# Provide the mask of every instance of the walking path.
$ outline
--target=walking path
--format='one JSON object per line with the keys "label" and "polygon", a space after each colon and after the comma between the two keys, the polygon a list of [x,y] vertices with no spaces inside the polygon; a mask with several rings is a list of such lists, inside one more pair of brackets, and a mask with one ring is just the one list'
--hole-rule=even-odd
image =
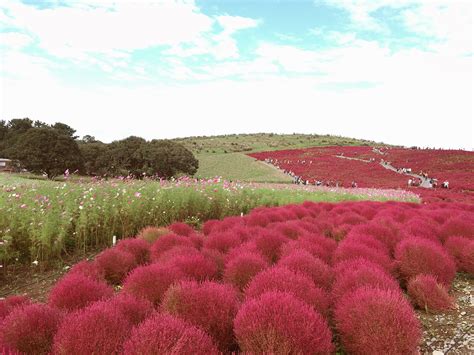
{"label": "walking path", "polygon": [[[420,179],[421,183],[419,186],[425,188],[432,188],[432,186],[430,182],[430,178],[428,178],[418,174],[405,172],[401,172],[396,168],[389,163],[385,161],[381,161],[379,164],[386,169],[393,171],[397,173],[402,174],[413,177],[419,179]],[[351,160],[355,160],[367,163],[371,163],[371,161],[370,160],[360,159],[361,158],[348,157],[340,155],[336,155],[335,157],[345,159]],[[385,154],[376,148],[373,148],[373,151],[379,154],[383,155]]]}

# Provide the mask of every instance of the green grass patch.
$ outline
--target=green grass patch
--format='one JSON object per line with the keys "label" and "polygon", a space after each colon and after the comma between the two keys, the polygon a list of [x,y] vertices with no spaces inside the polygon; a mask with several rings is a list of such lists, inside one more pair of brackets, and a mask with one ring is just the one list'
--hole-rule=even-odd
{"label": "green grass patch", "polygon": [[113,180],[93,182],[89,179],[61,182],[26,179],[13,175],[0,174],[0,265],[15,262],[30,262],[37,260],[42,263],[60,259],[64,254],[82,252],[110,245],[114,235],[118,237],[134,236],[142,228],[149,225],[164,226],[176,221],[183,221],[196,225],[206,220],[245,213],[258,206],[275,206],[306,201],[325,201],[334,202],[352,200],[381,200],[406,198],[406,196],[368,194],[360,196],[342,191],[319,191],[299,189],[295,185],[285,184],[281,185],[269,184],[265,185],[251,184],[244,185],[186,179],[173,182],[163,182],[147,180],[141,181],[136,180],[128,181]]}
{"label": "green grass patch", "polygon": [[275,168],[248,156],[242,153],[225,153],[223,154],[200,154],[196,156],[199,161],[199,169],[196,176],[200,178],[211,178],[217,176],[222,176],[225,180],[250,182],[266,182],[289,183],[293,180],[287,175]]}

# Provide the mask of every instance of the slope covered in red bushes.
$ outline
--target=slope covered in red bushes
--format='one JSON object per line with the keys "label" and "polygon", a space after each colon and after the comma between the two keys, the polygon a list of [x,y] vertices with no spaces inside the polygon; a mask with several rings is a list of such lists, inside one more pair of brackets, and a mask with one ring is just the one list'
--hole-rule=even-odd
{"label": "slope covered in red bushes", "polygon": [[[377,149],[367,146],[330,146],[301,149],[273,151],[253,153],[248,155],[259,160],[264,160],[287,172],[298,176],[312,184],[320,180],[323,185],[345,187],[352,187],[352,182],[356,182],[358,187],[389,188],[400,188],[407,189],[420,195],[424,202],[455,202],[474,203],[474,152],[457,150],[419,149],[393,148],[387,147]],[[389,163],[396,169],[410,169],[412,173],[419,174],[423,173],[438,180],[438,188],[430,189],[416,187],[408,187],[408,181],[411,177],[385,168],[380,164],[382,160]],[[449,189],[442,189],[441,184],[445,181],[449,181]]]}
{"label": "slope covered in red bushes", "polygon": [[[421,337],[420,325],[414,313],[414,306],[431,310],[451,308],[450,286],[456,272],[472,272],[472,254],[474,239],[474,205],[455,203],[412,204],[408,203],[348,202],[338,204],[306,202],[300,205],[255,209],[249,215],[205,223],[201,232],[176,223],[173,233],[159,236],[155,241],[125,240],[100,254],[93,262],[81,262],[62,278],[51,292],[48,305],[34,304],[23,298],[0,299],[0,347],[2,351],[30,353],[32,340],[40,344],[43,352],[86,354],[91,352],[110,353],[133,353],[135,348],[146,354],[159,349],[194,353],[237,352],[334,353],[335,349],[332,339],[339,339],[345,353],[416,353]],[[30,340],[22,329],[30,329],[33,335]],[[17,321],[22,323],[21,329],[12,326]]]}

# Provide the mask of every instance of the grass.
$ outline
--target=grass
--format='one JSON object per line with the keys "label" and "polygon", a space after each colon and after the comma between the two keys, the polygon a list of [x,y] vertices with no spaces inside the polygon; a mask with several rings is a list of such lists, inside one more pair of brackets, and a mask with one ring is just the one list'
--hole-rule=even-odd
{"label": "grass", "polygon": [[383,145],[380,143],[376,143],[372,141],[336,136],[311,134],[286,134],[258,133],[256,134],[238,134],[204,137],[191,137],[174,139],[174,141],[182,144],[195,153],[199,154],[208,153],[215,154],[237,152],[253,152],[287,149],[294,149],[318,146],[343,145]]}
{"label": "grass", "polygon": [[290,184],[285,184],[280,187],[276,184],[233,184],[211,180],[201,181],[186,179],[173,182],[145,181],[128,181],[114,180],[93,182],[89,179],[61,182],[25,179],[15,175],[0,174],[0,264],[38,261],[43,263],[60,259],[64,254],[74,254],[111,245],[112,237],[134,236],[142,228],[149,225],[164,226],[176,221],[184,221],[197,226],[205,220],[246,213],[258,206],[273,206],[306,201],[325,201],[334,202],[350,200],[368,200],[407,199],[407,195],[348,192],[344,190],[326,190],[302,189]]}
{"label": "grass", "polygon": [[248,156],[242,153],[230,153],[224,154],[198,154],[196,156],[199,161],[199,169],[196,176],[200,178],[209,178],[217,176],[222,176],[225,180],[250,182],[266,182],[289,183],[293,180],[287,175],[275,168]]}

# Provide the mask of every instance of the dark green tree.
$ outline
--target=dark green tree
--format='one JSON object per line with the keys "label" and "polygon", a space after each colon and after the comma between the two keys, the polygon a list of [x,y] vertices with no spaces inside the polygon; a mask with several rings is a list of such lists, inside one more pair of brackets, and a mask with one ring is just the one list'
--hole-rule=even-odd
{"label": "dark green tree", "polygon": [[157,175],[164,178],[169,178],[181,174],[185,174],[194,175],[198,168],[198,161],[191,152],[182,145],[168,140],[151,140],[153,141],[142,144],[139,153],[143,162],[143,172],[149,175]]}
{"label": "dark green tree", "polygon": [[83,161],[84,173],[88,175],[103,175],[108,173],[108,167],[109,163],[107,161],[109,155],[107,154],[108,150],[107,145],[99,141],[96,141],[88,143],[84,143],[84,138],[78,145],[80,150]]}
{"label": "dark green tree", "polygon": [[67,169],[71,171],[81,168],[82,159],[80,150],[75,140],[71,137],[65,134],[61,134],[58,130],[51,128],[31,128],[21,136],[21,140],[15,145],[12,156],[20,161],[21,166],[34,173],[46,173],[50,179],[61,174]]}

